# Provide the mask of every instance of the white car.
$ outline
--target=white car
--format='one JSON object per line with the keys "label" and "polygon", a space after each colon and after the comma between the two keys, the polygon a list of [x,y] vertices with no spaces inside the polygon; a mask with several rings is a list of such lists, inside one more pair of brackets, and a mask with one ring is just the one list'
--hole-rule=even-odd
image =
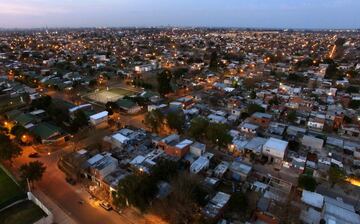
{"label": "white car", "polygon": [[104,208],[105,210],[110,211],[112,208],[110,204],[108,202],[102,201],[101,203],[100,201],[100,206]]}

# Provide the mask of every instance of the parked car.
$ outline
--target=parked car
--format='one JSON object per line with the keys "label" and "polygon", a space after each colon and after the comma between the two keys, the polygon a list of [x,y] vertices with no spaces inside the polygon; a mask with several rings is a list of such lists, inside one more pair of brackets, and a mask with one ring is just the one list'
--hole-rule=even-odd
{"label": "parked car", "polygon": [[36,152],[29,154],[29,158],[38,158],[41,156]]}
{"label": "parked car", "polygon": [[110,204],[108,202],[102,201],[101,203],[100,201],[100,206],[104,208],[105,210],[110,211],[112,208]]}

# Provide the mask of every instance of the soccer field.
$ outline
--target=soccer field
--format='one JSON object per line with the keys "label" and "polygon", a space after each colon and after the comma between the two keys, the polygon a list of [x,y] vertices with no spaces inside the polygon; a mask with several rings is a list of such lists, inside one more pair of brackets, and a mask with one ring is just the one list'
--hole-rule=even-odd
{"label": "soccer field", "polygon": [[26,197],[25,193],[21,190],[19,186],[6,174],[4,170],[0,167],[0,208],[5,206],[25,197]]}
{"label": "soccer field", "polygon": [[105,104],[110,101],[114,102],[115,101],[124,97],[125,96],[130,95],[135,93],[135,92],[121,88],[111,88],[113,89],[105,90],[101,90],[97,92],[91,93],[83,97],[86,97],[84,98],[91,100],[89,101],[94,101],[103,104]]}

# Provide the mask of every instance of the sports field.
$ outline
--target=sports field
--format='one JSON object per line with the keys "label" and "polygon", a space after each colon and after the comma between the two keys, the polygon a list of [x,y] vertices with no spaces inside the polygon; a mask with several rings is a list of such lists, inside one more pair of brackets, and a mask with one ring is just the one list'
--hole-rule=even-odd
{"label": "sports field", "polygon": [[0,167],[0,208],[8,205],[27,196],[25,194],[18,185],[6,174],[4,170]]}
{"label": "sports field", "polygon": [[134,94],[135,92],[126,89],[120,88],[112,88],[108,90],[102,90],[85,95],[84,98],[88,100],[97,102],[102,104],[106,104],[108,102],[113,102],[124,97],[125,96]]}

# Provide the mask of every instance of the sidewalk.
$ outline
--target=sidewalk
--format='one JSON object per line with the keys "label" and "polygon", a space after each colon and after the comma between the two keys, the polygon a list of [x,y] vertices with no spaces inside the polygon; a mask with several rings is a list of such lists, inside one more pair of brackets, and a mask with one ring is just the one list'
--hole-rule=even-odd
{"label": "sidewalk", "polygon": [[47,206],[49,210],[53,213],[54,217],[54,223],[59,224],[76,224],[76,222],[67,214],[56,204],[48,197],[42,192],[36,189],[31,192],[43,203]]}

